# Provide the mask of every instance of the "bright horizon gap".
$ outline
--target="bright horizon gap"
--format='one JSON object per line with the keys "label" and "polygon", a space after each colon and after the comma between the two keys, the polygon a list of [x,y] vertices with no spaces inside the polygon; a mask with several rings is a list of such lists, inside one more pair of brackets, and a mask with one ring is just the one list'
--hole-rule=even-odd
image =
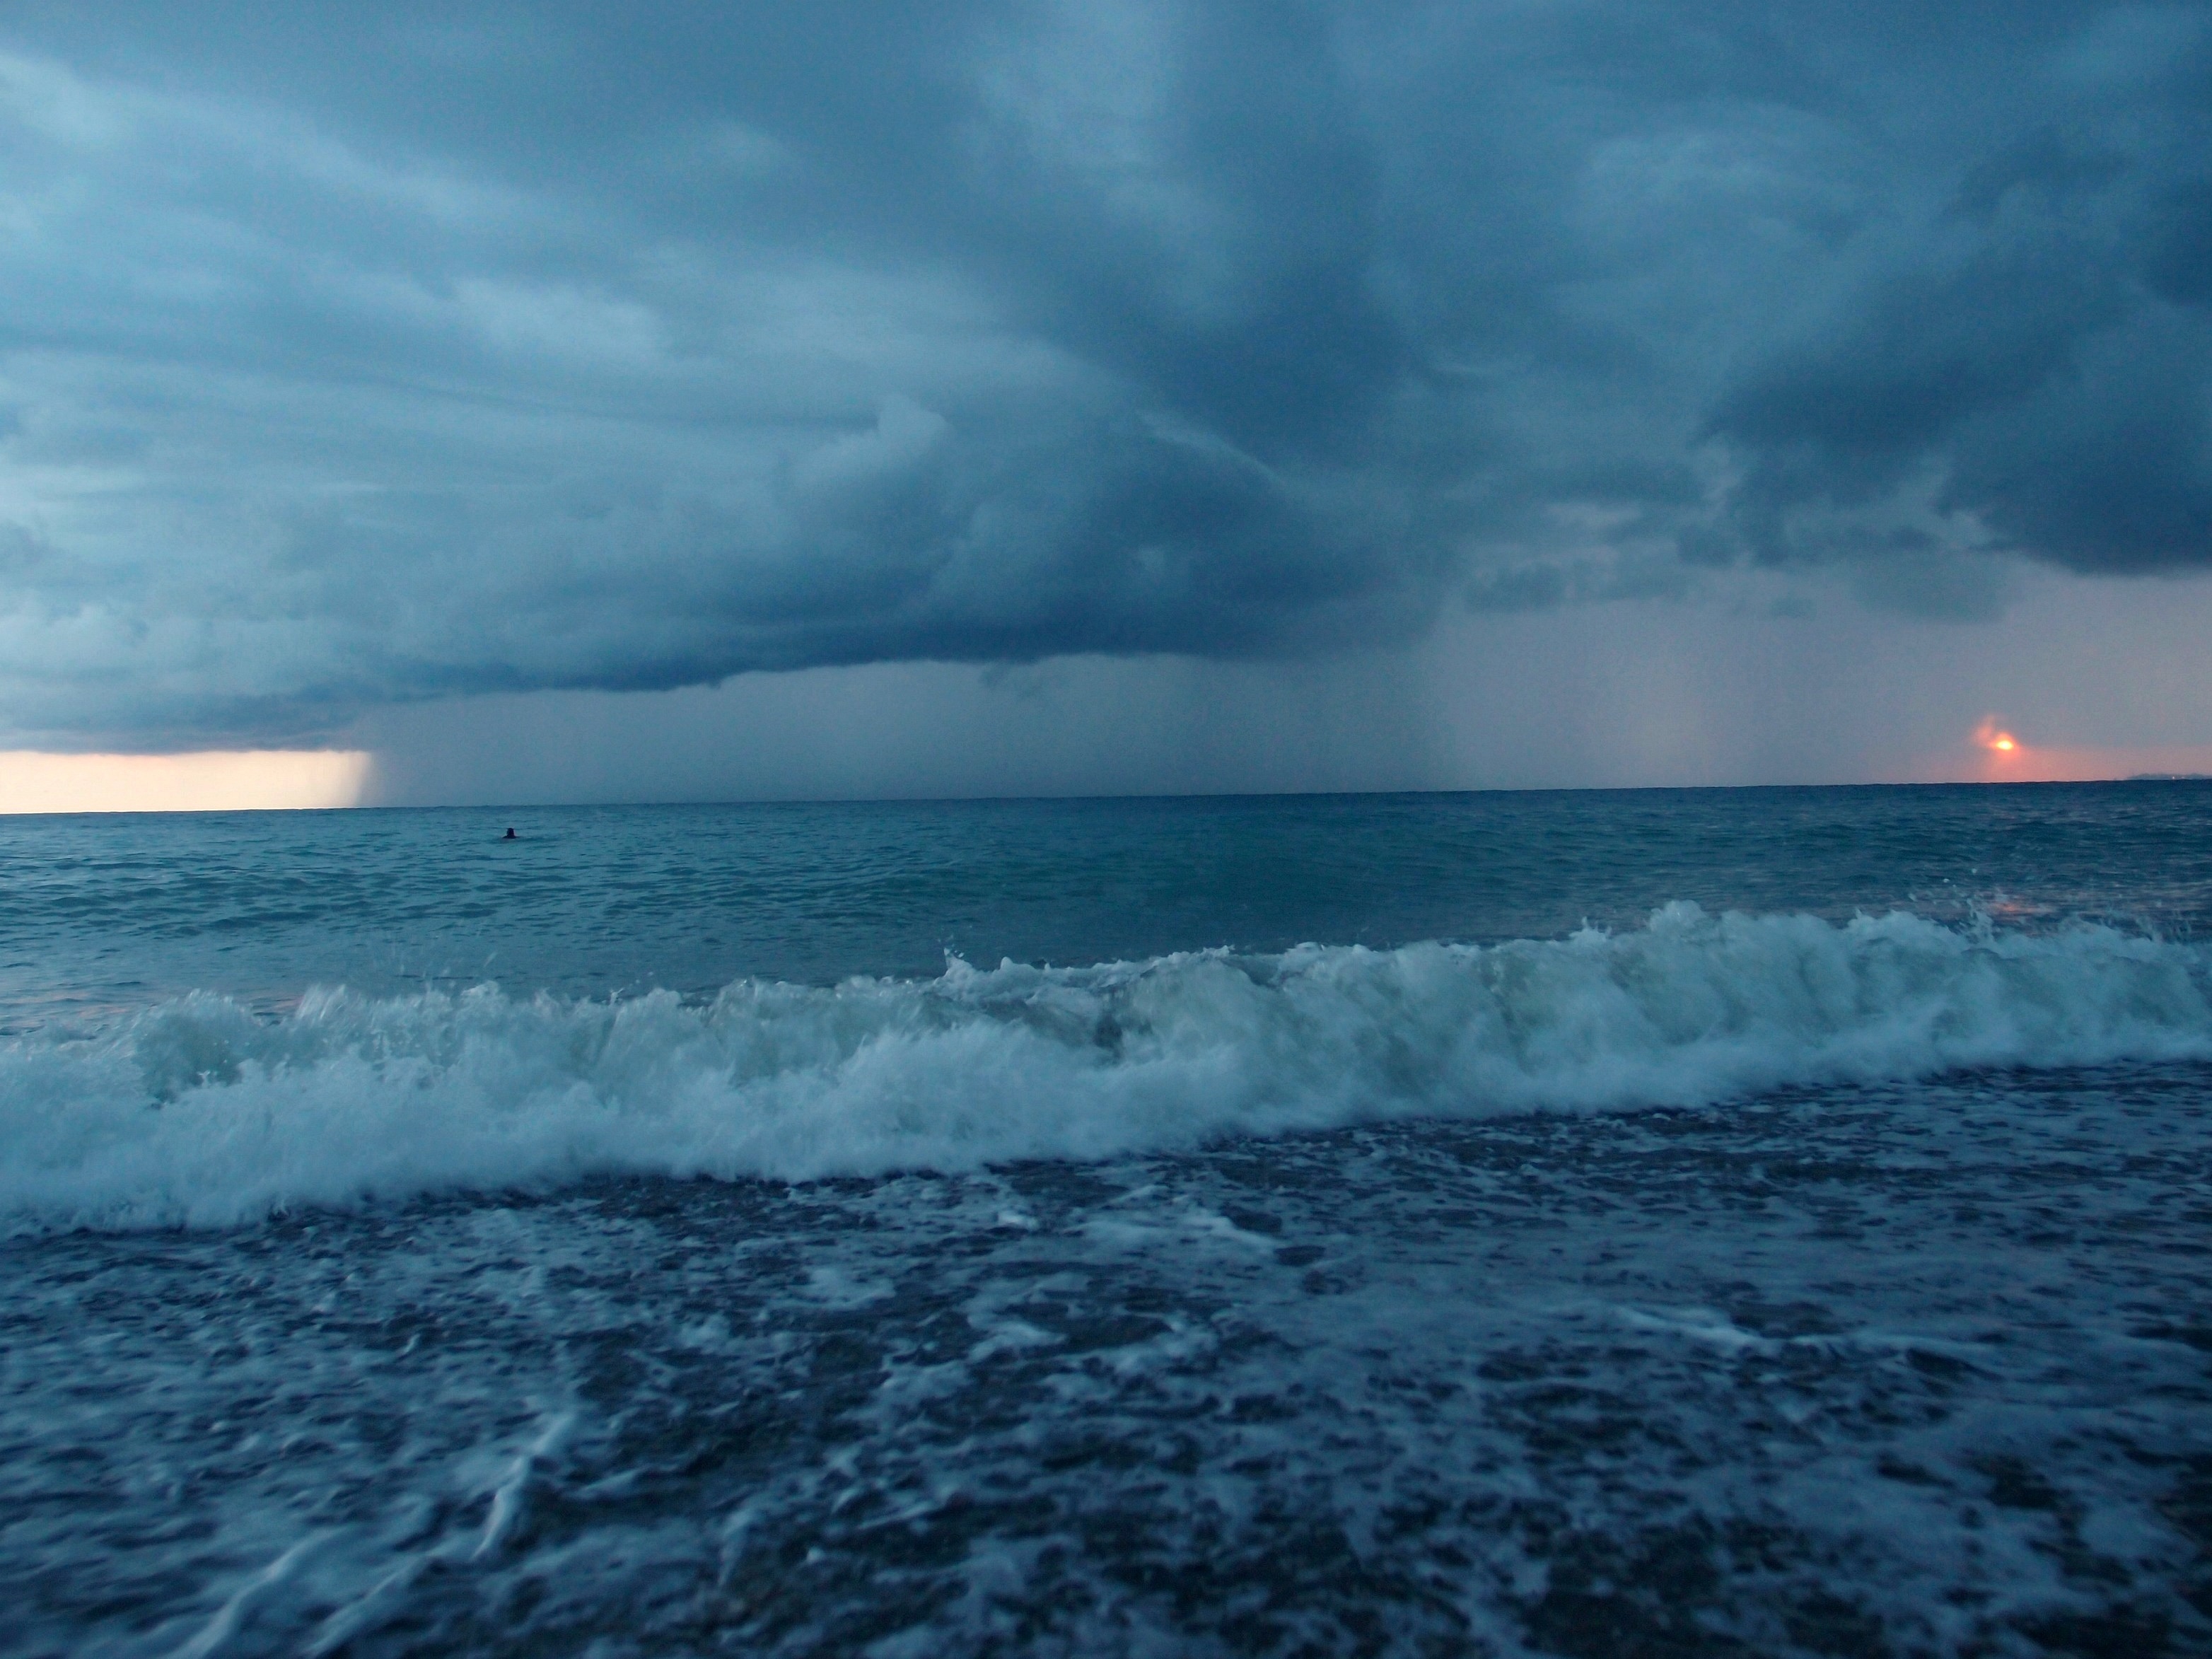
{"label": "bright horizon gap", "polygon": [[[0,815],[318,810],[364,807],[534,809],[617,805],[716,805],[863,802],[1192,798],[1193,791],[1029,792],[1009,794],[897,793],[787,797],[698,796],[531,801],[379,801],[372,799],[377,757],[365,750],[200,750],[164,755],[0,750]],[[2212,775],[2212,746],[2067,748],[2027,744],[2001,751],[1983,738],[1989,764],[1928,763],[1905,775],[1820,781],[1542,784],[1439,783],[1400,789],[1253,789],[1197,792],[1197,796],[1429,793],[1549,793],[1562,790],[1878,787],[1990,783],[2089,782]]]}
{"label": "bright horizon gap", "polygon": [[57,753],[33,750],[0,751],[0,815],[325,809],[359,806],[368,791],[374,768],[373,754],[357,750],[198,751],[172,754]]}

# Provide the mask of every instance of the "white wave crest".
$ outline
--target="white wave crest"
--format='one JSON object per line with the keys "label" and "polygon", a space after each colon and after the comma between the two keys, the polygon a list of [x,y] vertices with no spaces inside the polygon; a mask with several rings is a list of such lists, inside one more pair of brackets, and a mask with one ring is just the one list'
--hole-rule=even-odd
{"label": "white wave crest", "polygon": [[830,989],[741,981],[704,1005],[662,993],[615,1002],[510,997],[495,988],[385,999],[319,989],[275,1022],[204,993],[160,1006],[94,1039],[24,1039],[0,1049],[0,1213],[15,1227],[237,1224],[289,1206],[350,1204],[442,1190],[543,1188],[604,1172],[805,1179],[1043,1158],[1079,1159],[1390,1116],[1707,1103],[1784,1085],[1907,1079],[1952,1069],[2212,1057],[2212,958],[2205,948],[2082,927],[2048,936],[1950,928],[1902,913],[1833,926],[1812,916],[1716,916],[1676,903],[1636,932],[1480,947],[1428,944],[1388,951],[1307,945],[1273,957],[1205,952],[1072,970],[951,963],[935,981],[854,980]]}

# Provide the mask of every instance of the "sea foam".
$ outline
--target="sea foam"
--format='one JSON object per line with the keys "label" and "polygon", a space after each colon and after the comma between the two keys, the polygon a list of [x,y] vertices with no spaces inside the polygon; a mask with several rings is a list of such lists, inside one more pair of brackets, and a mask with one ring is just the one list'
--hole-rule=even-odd
{"label": "sea foam", "polygon": [[801,1180],[1041,1158],[1084,1159],[1389,1117],[1708,1104],[1784,1085],[1906,1079],[1957,1069],[2212,1058],[2212,952],[2087,925],[2044,935],[1945,926],[1901,912],[1837,926],[1808,915],[1714,915],[1678,902],[1639,930],[1482,947],[1429,943],[1387,951],[1312,945],[1266,957],[1213,951],[1079,969],[949,964],[937,980],[854,980],[830,988],[744,980],[703,1003],[663,992],[613,1001],[511,995],[495,987],[386,998],[317,989],[281,1019],[259,1019],[228,999],[198,993],[143,1012],[94,1036],[24,1038],[0,1050],[0,1216],[11,1229],[240,1224],[289,1206],[354,1205],[440,1191],[544,1188],[605,1173]]}

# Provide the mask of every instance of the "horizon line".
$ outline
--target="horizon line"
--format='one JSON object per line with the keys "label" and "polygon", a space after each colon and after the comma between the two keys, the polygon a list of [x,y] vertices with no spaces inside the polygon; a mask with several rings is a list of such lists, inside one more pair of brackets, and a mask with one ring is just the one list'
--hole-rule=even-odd
{"label": "horizon line", "polygon": [[1179,790],[958,794],[898,794],[605,799],[501,802],[398,801],[175,806],[11,807],[0,803],[0,817],[211,817],[241,814],[463,811],[487,813],[655,808],[778,807],[1108,802],[1368,799],[1407,796],[1984,788],[2096,787],[2129,784],[2212,783],[2212,773],[2154,772],[2084,778],[1971,778],[1705,783],[1503,785],[1358,788]]}

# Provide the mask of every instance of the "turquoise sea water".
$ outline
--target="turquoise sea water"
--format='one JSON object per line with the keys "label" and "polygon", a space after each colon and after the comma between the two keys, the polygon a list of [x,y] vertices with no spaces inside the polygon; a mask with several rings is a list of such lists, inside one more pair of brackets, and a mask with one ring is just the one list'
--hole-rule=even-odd
{"label": "turquoise sea water", "polygon": [[216,815],[0,819],[0,1592],[17,1610],[0,1650],[31,1652],[2194,1652],[2212,1641],[2212,785],[2145,785]]}

